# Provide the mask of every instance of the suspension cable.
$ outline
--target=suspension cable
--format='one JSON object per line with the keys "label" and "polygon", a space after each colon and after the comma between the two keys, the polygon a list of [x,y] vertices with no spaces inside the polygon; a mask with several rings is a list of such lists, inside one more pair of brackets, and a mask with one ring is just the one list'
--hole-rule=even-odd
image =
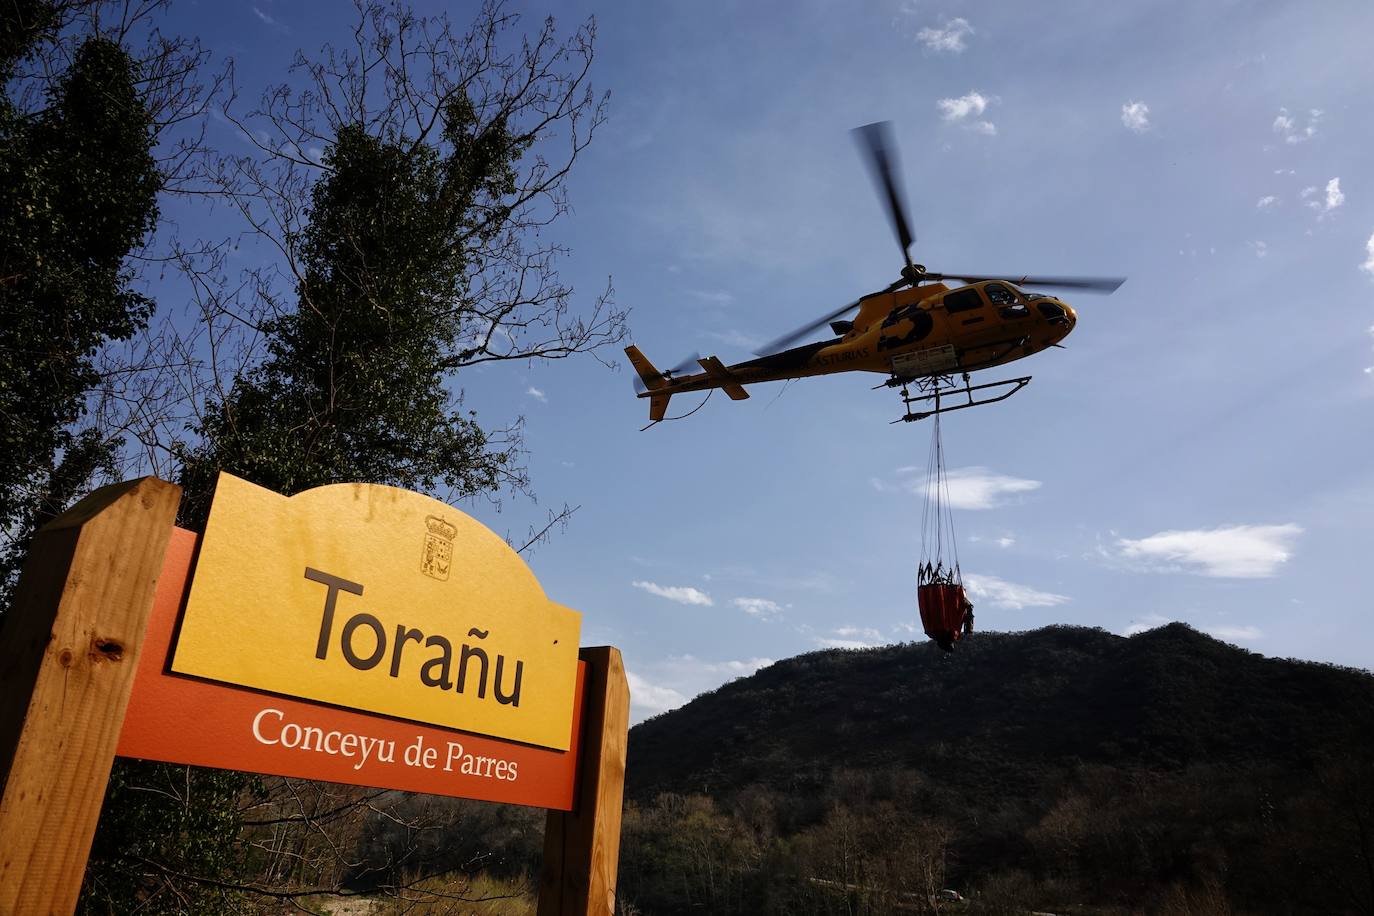
{"label": "suspension cable", "polygon": [[[942,433],[941,416],[937,409],[932,418],[932,427],[926,473],[925,502],[922,515],[922,547],[920,568],[941,569],[956,582],[961,581],[952,503]],[[947,545],[949,565],[945,565]]]}

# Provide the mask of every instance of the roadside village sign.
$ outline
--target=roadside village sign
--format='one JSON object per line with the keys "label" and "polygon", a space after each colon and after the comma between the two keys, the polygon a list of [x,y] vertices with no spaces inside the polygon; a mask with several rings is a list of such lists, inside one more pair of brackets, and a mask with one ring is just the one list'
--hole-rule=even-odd
{"label": "roadside village sign", "polygon": [[107,487],[84,499],[38,533],[0,636],[0,914],[73,911],[113,759],[116,755],[536,806],[548,809],[539,914],[609,914],[613,912],[628,720],[628,690],[619,651],[611,647],[578,650],[580,614],[549,601],[528,567],[502,539],[462,512],[423,495],[364,483],[326,486],[287,498],[226,474],[220,477],[204,536],[173,527],[181,490],[153,477]]}

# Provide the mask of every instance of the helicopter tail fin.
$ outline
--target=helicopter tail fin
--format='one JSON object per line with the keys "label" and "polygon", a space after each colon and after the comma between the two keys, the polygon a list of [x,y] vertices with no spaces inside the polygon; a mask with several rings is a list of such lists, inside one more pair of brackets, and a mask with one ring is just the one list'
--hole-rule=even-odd
{"label": "helicopter tail fin", "polygon": [[671,397],[671,393],[663,393],[650,395],[650,419],[651,423],[662,421],[665,417],[666,413]]}
{"label": "helicopter tail fin", "polygon": [[749,394],[716,356],[696,360],[714,382],[733,400],[741,400],[749,398]]}
{"label": "helicopter tail fin", "polygon": [[[630,345],[624,349],[632,365],[648,390],[652,391],[662,387],[667,384],[667,380],[640,351],[636,346]],[[654,410],[659,402],[659,397],[651,397],[651,413],[655,412],[661,414],[664,410]],[[665,410],[668,396],[664,396],[662,402]]]}

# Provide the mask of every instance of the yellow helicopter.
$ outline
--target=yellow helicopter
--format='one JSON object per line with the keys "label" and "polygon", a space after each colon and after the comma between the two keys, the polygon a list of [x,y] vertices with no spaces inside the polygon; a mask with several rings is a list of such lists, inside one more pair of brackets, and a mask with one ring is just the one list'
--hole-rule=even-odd
{"label": "yellow helicopter", "polygon": [[[650,427],[664,420],[673,394],[721,389],[734,401],[749,398],[745,385],[852,371],[874,372],[890,376],[879,387],[900,388],[905,411],[895,422],[919,420],[932,415],[1005,400],[1028,384],[1030,375],[974,385],[969,373],[1016,360],[1059,344],[1075,327],[1076,312],[1061,299],[1021,288],[1032,287],[1112,293],[1125,278],[994,276],[934,272],[912,261],[910,250],[915,241],[895,176],[896,148],[889,121],[858,127],[854,133],[885,204],[906,263],[899,278],[884,289],[869,294],[775,340],[756,353],[756,359],[728,366],[716,357],[693,357],[671,370],[659,371],[633,344],[625,350],[638,375],[638,397],[650,399]],[[827,324],[835,337],[798,346],[791,345]],[[957,280],[966,285],[950,288],[944,280]],[[703,371],[683,374],[694,362]],[[858,309],[852,320],[841,320],[846,313]]]}

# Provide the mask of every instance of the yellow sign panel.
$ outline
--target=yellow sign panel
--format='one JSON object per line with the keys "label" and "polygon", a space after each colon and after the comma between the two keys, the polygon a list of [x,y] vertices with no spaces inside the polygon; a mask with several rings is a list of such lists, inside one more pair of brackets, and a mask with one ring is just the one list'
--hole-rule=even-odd
{"label": "yellow sign panel", "polygon": [[171,666],[174,672],[566,751],[570,742],[581,614],[549,601],[529,568],[501,538],[461,511],[418,493],[380,485],[340,484],[313,489],[288,498],[227,474],[220,474]]}

